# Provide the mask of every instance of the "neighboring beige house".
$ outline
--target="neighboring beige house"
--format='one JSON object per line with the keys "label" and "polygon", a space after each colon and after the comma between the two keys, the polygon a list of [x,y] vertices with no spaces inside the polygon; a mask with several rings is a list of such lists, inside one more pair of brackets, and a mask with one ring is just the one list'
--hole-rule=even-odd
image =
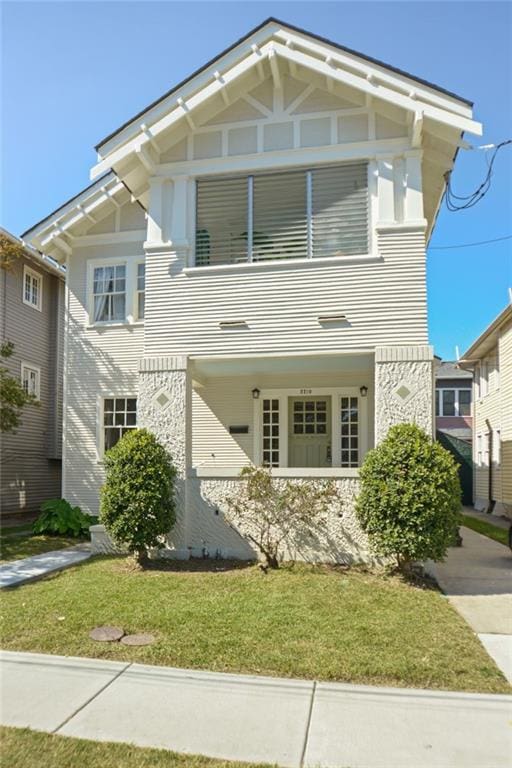
{"label": "neighboring beige house", "polygon": [[512,305],[508,305],[465,353],[459,364],[474,371],[473,438],[474,489],[475,508],[512,517]]}
{"label": "neighboring beige house", "polygon": [[32,244],[67,265],[67,295],[63,495],[89,513],[97,513],[105,450],[135,425],[149,427],[168,448],[178,469],[178,522],[169,541],[169,556],[183,557],[204,552],[239,558],[253,554],[246,540],[223,521],[224,496],[236,488],[241,467],[250,463],[270,465],[276,478],[333,478],[344,501],[334,510],[323,536],[294,542],[293,556],[337,560],[367,558],[367,543],[353,515],[359,468],[366,454],[396,422],[413,421],[434,434],[433,351],[428,342],[425,251],[444,192],[444,175],[451,167],[464,131],[481,135],[481,125],[473,121],[471,103],[435,85],[282,22],[270,18],[101,142],[89,187],[24,234]]}
{"label": "neighboring beige house", "polygon": [[21,424],[15,433],[0,434],[0,508],[2,516],[36,512],[43,501],[61,494],[63,349],[65,284],[63,269],[0,227],[0,234],[22,248],[23,255],[6,269],[0,267],[0,341],[14,343],[13,356],[1,359],[0,364],[22,383],[25,389],[37,397],[40,406],[28,405],[22,409]]}

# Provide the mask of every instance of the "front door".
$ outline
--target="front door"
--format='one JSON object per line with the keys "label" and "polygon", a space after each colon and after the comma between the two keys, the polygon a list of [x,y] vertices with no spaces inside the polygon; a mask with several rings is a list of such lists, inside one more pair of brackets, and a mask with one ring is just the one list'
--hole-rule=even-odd
{"label": "front door", "polygon": [[331,396],[325,396],[320,397],[307,396],[305,397],[292,397],[288,399],[289,404],[288,465],[292,467],[332,467],[331,424]]}

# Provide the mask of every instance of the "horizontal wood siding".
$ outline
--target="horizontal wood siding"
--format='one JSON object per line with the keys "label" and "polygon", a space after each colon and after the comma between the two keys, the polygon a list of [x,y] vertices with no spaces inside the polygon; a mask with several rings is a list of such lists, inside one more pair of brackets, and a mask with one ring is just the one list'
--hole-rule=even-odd
{"label": "horizontal wood siding", "polygon": [[501,437],[502,441],[501,450],[502,501],[512,507],[512,322],[501,331],[499,343],[500,385],[501,397]]}
{"label": "horizontal wood siding", "polygon": [[492,469],[493,499],[512,506],[512,323],[500,331],[497,348],[488,357],[499,361],[499,369],[492,369],[489,376],[489,391],[487,395],[476,400],[474,404],[475,438],[474,446],[475,474],[475,495],[481,499],[488,499],[489,468],[485,466],[478,466],[478,436],[482,434],[485,445],[485,436],[489,431],[488,421],[493,432],[500,429],[500,460],[498,464],[494,455]]}
{"label": "horizontal wood siding", "polygon": [[[365,371],[359,373],[332,374],[310,373],[287,375],[246,376],[209,379],[205,386],[193,391],[192,408],[192,455],[193,465],[197,467],[232,466],[240,466],[255,460],[253,449],[254,442],[254,408],[252,394],[252,390],[256,385],[259,389],[331,387],[349,387],[366,385],[368,389],[368,423],[369,427],[368,446],[373,445],[373,372]],[[247,425],[250,433],[231,435],[229,432],[229,425]]]}
{"label": "horizontal wood siding", "polygon": [[[381,260],[347,262],[278,264],[223,270],[208,268],[192,274],[183,272],[183,261],[174,254],[149,255],[146,262],[146,355],[224,354],[342,350],[372,348],[376,345],[419,345],[427,343],[427,332],[424,235],[417,232],[395,232],[381,235],[378,243]],[[323,327],[318,320],[320,315],[345,313],[348,323],[343,327]],[[245,320],[248,326],[246,330],[224,330],[219,327],[220,321]]]}
{"label": "horizontal wood siding", "polygon": [[[1,484],[0,507],[3,515],[7,514],[37,511],[42,501],[60,495],[61,463],[56,459],[59,455],[58,434],[55,428],[55,418],[60,396],[60,386],[58,364],[55,352],[58,345],[58,305],[56,298],[63,285],[58,277],[46,271],[31,260],[22,258],[16,262],[9,271],[0,270],[2,277],[2,292],[0,298],[0,311],[2,318],[2,338],[14,344],[14,354],[2,362],[10,374],[20,380],[22,362],[40,367],[40,406],[28,405],[22,410],[22,423],[15,434],[2,434],[1,461]],[[43,288],[41,311],[23,303],[23,271],[25,264],[41,275]]]}
{"label": "horizontal wood siding", "polygon": [[99,490],[104,478],[103,466],[97,452],[98,410],[98,397],[110,394],[136,394],[138,386],[138,361],[143,356],[144,326],[103,327],[99,329],[87,327],[87,305],[86,296],[87,258],[125,257],[139,257],[143,252],[141,243],[127,243],[122,245],[81,248],[74,251],[68,267],[69,304],[67,338],[66,423],[64,467],[64,494],[69,501],[80,506],[84,512],[98,514]]}

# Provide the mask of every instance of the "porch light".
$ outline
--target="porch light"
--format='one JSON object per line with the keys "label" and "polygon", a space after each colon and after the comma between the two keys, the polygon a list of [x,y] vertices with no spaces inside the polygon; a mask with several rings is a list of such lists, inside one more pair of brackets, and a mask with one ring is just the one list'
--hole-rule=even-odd
{"label": "porch light", "polygon": [[255,387],[252,391],[252,395],[253,399],[259,399],[260,395],[260,389],[256,388]]}
{"label": "porch light", "polygon": [[368,387],[364,385],[362,386],[361,386],[359,390],[362,397],[366,397],[368,392]]}

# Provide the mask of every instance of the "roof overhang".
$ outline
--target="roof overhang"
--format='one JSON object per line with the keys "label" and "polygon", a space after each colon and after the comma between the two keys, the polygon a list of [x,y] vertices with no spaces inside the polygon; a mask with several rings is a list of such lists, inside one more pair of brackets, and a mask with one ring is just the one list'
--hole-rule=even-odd
{"label": "roof overhang", "polygon": [[93,225],[102,219],[109,212],[114,211],[131,199],[131,194],[124,183],[112,172],[108,172],[21,235],[25,240],[29,240],[37,248],[49,255],[58,262],[64,261],[71,252],[71,238],[80,232],[80,228],[86,223]]}
{"label": "roof overhang", "polygon": [[496,345],[502,328],[506,323],[512,321],[512,303],[506,307],[488,327],[476,340],[468,350],[463,355],[459,362],[462,367],[470,367],[486,356]]}
{"label": "roof overhang", "polygon": [[46,255],[41,253],[23,240],[17,237],[2,227],[0,227],[0,234],[14,244],[19,246],[23,251],[23,255],[38,267],[43,269],[48,272],[57,276],[64,281],[65,278],[65,272],[61,266],[55,261]]}
{"label": "roof overhang", "polygon": [[459,131],[482,135],[482,125],[472,119],[471,103],[439,88],[393,68],[276,20],[272,18],[208,64],[98,145],[98,161],[91,171],[91,178],[95,179],[110,168],[117,169],[131,157],[137,157],[150,174],[159,150],[159,137],[184,121],[193,125],[194,112],[209,100],[235,84],[237,80],[250,70],[268,62],[273,73],[277,73],[276,64],[279,60],[307,68],[337,83],[358,89],[369,97],[390,103],[408,111],[419,126],[423,120]]}

